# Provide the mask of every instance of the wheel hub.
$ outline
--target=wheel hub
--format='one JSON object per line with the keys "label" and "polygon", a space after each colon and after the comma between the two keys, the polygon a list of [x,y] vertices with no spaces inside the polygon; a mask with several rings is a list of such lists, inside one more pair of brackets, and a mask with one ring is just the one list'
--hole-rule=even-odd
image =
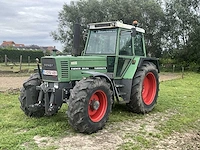
{"label": "wheel hub", "polygon": [[90,105],[91,109],[94,110],[98,110],[99,106],[100,106],[100,102],[96,100],[92,100],[91,104]]}
{"label": "wheel hub", "polygon": [[155,75],[151,72],[149,72],[144,79],[143,83],[142,96],[143,100],[146,105],[148,105],[152,104],[152,103],[154,99],[156,94],[156,90],[157,88]]}
{"label": "wheel hub", "polygon": [[89,100],[88,107],[88,114],[91,120],[91,121],[95,122],[99,122],[104,116],[106,112],[108,104],[107,103],[107,97],[104,91],[100,90],[98,90],[94,92],[93,93],[90,98]]}

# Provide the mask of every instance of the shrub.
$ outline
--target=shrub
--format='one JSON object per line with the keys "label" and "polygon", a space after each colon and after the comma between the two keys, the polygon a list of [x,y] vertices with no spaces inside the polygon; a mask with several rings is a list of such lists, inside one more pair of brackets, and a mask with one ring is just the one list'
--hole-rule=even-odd
{"label": "shrub", "polygon": [[22,62],[28,62],[28,58],[30,55],[30,62],[35,62],[36,57],[37,58],[40,58],[45,55],[43,53],[42,51],[38,51],[24,50],[12,50],[4,49],[0,49],[0,62],[4,62],[5,60],[5,56],[6,54],[8,58],[13,62],[19,62],[20,58],[20,56],[21,54],[23,58]]}

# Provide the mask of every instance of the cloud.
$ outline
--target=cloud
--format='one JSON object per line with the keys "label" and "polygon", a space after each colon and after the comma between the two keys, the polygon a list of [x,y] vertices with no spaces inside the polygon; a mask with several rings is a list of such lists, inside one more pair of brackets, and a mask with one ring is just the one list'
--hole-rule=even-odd
{"label": "cloud", "polygon": [[36,0],[32,1],[28,0],[19,0],[15,1],[1,0],[0,3],[1,8],[0,11],[0,43],[3,41],[7,40],[11,40],[17,43],[22,43],[26,45],[31,45],[33,44],[41,46],[55,46],[59,49],[61,49],[61,44],[56,42],[54,42],[52,37],[50,37],[50,32],[56,30],[58,24],[57,20],[58,16],[58,12],[62,10],[62,8],[65,3],[69,4],[71,0],[55,0],[57,1],[51,0],[52,1],[46,0]]}

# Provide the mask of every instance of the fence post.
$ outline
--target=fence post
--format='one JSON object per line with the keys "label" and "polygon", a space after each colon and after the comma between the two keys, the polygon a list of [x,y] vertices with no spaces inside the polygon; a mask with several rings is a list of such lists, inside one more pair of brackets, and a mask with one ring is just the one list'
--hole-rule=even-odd
{"label": "fence post", "polygon": [[173,63],[173,74],[175,71],[175,65]]}
{"label": "fence post", "polygon": [[7,67],[7,55],[5,55],[5,64]]}
{"label": "fence post", "polygon": [[184,67],[182,67],[182,80],[184,77]]}
{"label": "fence post", "polygon": [[30,66],[30,56],[28,56],[28,66]]}
{"label": "fence post", "polygon": [[22,62],[22,55],[20,55],[20,72],[21,74]]}

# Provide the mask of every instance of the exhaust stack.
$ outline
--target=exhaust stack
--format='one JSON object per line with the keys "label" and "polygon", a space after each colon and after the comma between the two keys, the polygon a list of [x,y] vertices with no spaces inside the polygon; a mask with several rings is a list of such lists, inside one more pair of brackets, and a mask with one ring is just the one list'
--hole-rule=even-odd
{"label": "exhaust stack", "polygon": [[80,54],[80,24],[79,23],[75,23],[74,26],[74,33],[73,44],[73,48],[72,55],[75,56],[79,56]]}

